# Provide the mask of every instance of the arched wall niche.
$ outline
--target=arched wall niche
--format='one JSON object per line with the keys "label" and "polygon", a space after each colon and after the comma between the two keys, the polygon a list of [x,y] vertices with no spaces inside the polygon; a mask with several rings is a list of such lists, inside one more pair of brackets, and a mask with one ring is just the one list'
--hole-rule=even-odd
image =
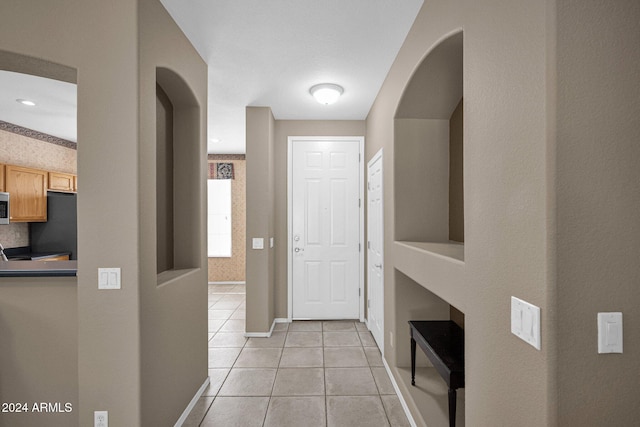
{"label": "arched wall niche", "polygon": [[[156,69],[156,224],[157,250],[157,274],[161,274],[167,272],[201,267],[199,222],[201,177],[199,168],[193,166],[200,162],[200,106],[192,90],[183,78],[171,69],[160,67]],[[171,279],[173,275],[159,276],[158,285]]]}
{"label": "arched wall niche", "polygon": [[395,195],[395,240],[417,242],[464,242],[463,152],[463,32],[459,31],[445,38],[427,53],[406,86],[396,111],[394,127]]}
{"label": "arched wall niche", "polygon": [[[393,168],[394,202],[394,269],[392,283],[395,305],[394,309],[395,341],[398,345],[392,346],[400,380],[406,388],[423,419],[428,419],[437,424],[445,425],[448,414],[442,410],[448,406],[444,399],[433,398],[438,394],[446,396],[444,384],[441,393],[426,393],[424,389],[411,386],[411,355],[409,345],[398,344],[409,342],[408,320],[452,320],[464,329],[465,314],[456,308],[451,290],[464,285],[464,269],[460,268],[464,260],[463,119],[463,32],[459,30],[442,37],[418,63],[412,76],[405,86],[394,116]],[[425,383],[435,371],[424,355],[419,352],[416,356],[416,382]],[[457,402],[457,423],[464,425],[465,394],[461,389]]]}

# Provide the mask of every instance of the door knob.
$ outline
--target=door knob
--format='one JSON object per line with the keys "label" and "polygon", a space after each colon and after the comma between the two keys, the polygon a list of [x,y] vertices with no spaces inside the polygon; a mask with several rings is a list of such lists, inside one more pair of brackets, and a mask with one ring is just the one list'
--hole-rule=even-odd
{"label": "door knob", "polygon": [[294,247],[294,250],[297,254],[297,252],[301,252],[305,250],[304,249],[296,247],[295,249]]}
{"label": "door knob", "polygon": [[374,267],[380,269],[382,269],[382,264],[375,264]]}

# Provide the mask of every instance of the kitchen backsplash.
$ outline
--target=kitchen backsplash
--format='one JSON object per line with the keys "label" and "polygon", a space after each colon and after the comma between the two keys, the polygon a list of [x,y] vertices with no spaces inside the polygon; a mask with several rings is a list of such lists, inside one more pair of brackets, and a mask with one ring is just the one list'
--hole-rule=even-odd
{"label": "kitchen backsplash", "polygon": [[[77,150],[0,129],[0,163],[68,173],[77,173]],[[0,244],[8,248],[29,245],[29,229],[27,223],[13,223],[8,225],[0,225]]]}
{"label": "kitchen backsplash", "polygon": [[77,173],[77,150],[72,149],[58,145],[2,130],[0,130],[0,163],[22,166],[59,172],[64,172],[73,174]]}
{"label": "kitchen backsplash", "polygon": [[0,225],[0,243],[6,248],[20,247],[29,245],[29,234],[28,223],[13,223],[6,225]]}

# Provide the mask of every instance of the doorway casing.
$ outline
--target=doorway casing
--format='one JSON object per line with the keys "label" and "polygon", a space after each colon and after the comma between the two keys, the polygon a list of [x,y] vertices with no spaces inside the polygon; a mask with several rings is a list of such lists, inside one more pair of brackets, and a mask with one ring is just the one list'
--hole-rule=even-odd
{"label": "doorway casing", "polygon": [[293,202],[292,198],[293,190],[292,182],[293,170],[293,165],[292,146],[297,141],[351,141],[359,143],[359,169],[358,173],[359,181],[359,196],[360,200],[359,219],[359,240],[360,244],[359,259],[359,281],[358,285],[359,293],[359,320],[364,323],[364,303],[365,299],[364,276],[364,257],[365,249],[363,244],[364,240],[364,205],[363,188],[365,180],[363,163],[362,159],[364,154],[364,136],[348,136],[344,137],[330,136],[313,136],[309,137],[301,136],[288,136],[287,159],[287,291],[288,311],[287,318],[288,322],[293,322],[293,261],[292,257],[293,249],[292,244],[293,220],[292,216],[293,210]]}

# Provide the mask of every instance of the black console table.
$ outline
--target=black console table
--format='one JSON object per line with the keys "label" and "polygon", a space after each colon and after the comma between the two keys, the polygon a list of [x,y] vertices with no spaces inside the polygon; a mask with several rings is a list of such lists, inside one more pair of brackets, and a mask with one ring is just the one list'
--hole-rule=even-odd
{"label": "black console table", "polygon": [[415,387],[415,371],[416,343],[421,348],[448,386],[449,422],[450,427],[455,427],[457,395],[456,390],[465,386],[464,362],[464,331],[454,321],[409,321],[411,338],[411,382]]}

